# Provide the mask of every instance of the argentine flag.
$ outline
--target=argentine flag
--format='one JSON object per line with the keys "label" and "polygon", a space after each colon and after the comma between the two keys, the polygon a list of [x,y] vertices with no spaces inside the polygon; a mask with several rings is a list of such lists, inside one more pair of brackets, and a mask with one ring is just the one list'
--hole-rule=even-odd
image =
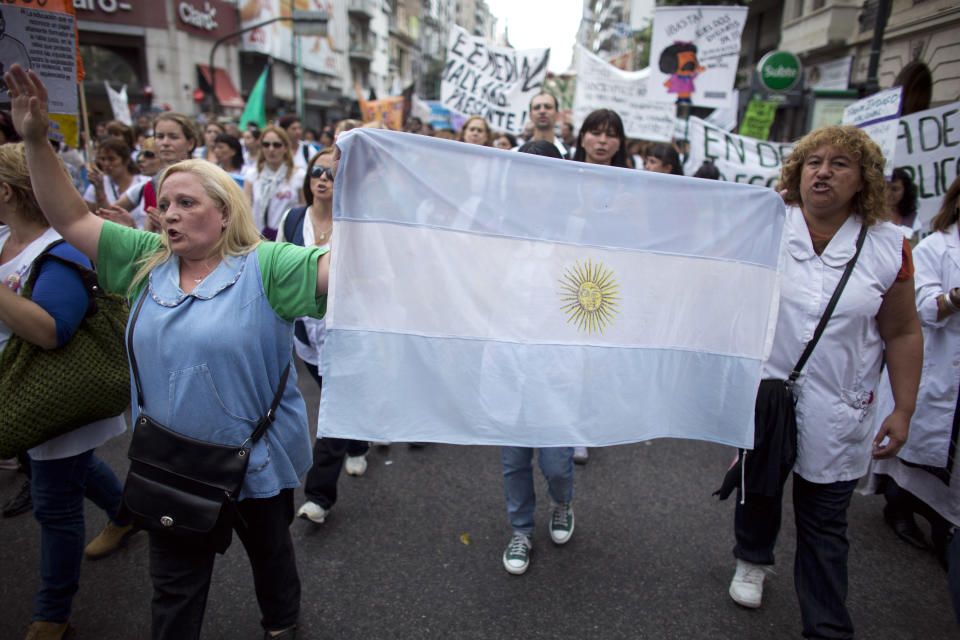
{"label": "argentine flag", "polygon": [[529,446],[611,445],[662,437],[694,438],[752,449],[754,404],[763,360],[771,345],[777,312],[779,254],[785,210],[779,194],[766,188],[585,164],[384,130],[357,129],[338,138],[341,156],[335,181],[334,227],[319,432],[325,436],[371,440]]}

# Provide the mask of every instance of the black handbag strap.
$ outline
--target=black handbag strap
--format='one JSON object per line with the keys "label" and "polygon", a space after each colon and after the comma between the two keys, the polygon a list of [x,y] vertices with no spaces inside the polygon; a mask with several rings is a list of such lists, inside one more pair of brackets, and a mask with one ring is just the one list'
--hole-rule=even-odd
{"label": "black handbag strap", "polygon": [[[291,364],[288,362],[281,375],[276,392],[267,413],[262,416],[252,434],[241,444],[240,449],[245,448],[248,443],[255,444],[264,434],[267,428],[274,422],[276,411],[281,401],[290,371]],[[131,317],[127,334],[127,341],[128,353],[137,392],[138,409],[143,412],[143,393],[133,346],[133,338],[134,328],[142,306],[148,294],[148,284],[143,291]]]}
{"label": "black handbag strap", "polygon": [[792,371],[788,379],[789,384],[795,383],[818,341],[822,335],[829,320],[848,281],[862,249],[867,233],[867,226],[862,224],[856,244],[856,250],[853,256],[848,262],[842,275],[811,339],[807,344],[804,351]]}

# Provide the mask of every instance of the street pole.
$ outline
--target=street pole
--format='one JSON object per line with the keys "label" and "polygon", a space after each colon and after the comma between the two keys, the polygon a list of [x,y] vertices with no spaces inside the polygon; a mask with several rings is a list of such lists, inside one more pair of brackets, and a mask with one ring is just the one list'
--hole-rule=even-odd
{"label": "street pole", "polygon": [[[214,58],[216,50],[222,43],[235,37],[258,28],[283,20],[292,21],[296,19],[306,23],[326,24],[328,19],[324,13],[322,18],[303,17],[302,15],[294,16],[280,16],[268,19],[254,24],[224,36],[215,41],[210,51],[208,67],[210,71],[210,81],[214,107],[212,111],[215,115],[218,112],[215,88],[216,86],[216,77],[214,65]],[[307,12],[297,12],[302,14]],[[293,13],[291,5],[291,14]]]}
{"label": "street pole", "polygon": [[886,24],[889,11],[889,0],[878,0],[876,9],[877,13],[874,28],[868,65],[867,77],[863,89],[863,98],[878,92],[880,88],[877,75],[878,71],[879,61]]}

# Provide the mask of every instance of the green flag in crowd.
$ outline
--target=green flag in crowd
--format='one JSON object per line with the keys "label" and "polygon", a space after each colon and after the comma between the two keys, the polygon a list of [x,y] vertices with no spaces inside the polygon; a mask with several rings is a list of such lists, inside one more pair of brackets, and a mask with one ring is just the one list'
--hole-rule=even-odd
{"label": "green flag in crowd", "polygon": [[266,127],[266,121],[264,101],[265,87],[270,65],[266,65],[263,71],[256,82],[249,96],[245,107],[240,119],[240,129],[245,128],[249,122],[253,122],[260,128]]}

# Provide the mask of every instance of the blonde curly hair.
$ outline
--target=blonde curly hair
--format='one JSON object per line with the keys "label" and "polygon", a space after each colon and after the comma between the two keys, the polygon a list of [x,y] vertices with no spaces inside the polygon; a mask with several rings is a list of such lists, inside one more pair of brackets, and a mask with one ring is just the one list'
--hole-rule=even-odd
{"label": "blonde curly hair", "polygon": [[878,145],[861,129],[850,125],[822,127],[807,134],[796,143],[793,150],[782,166],[779,182],[775,188],[779,191],[786,190],[785,203],[802,206],[800,191],[801,174],[808,156],[823,146],[831,146],[849,153],[859,164],[863,189],[852,198],[850,210],[862,217],[863,225],[870,226],[889,218],[886,202],[887,183],[884,172],[885,159]]}

